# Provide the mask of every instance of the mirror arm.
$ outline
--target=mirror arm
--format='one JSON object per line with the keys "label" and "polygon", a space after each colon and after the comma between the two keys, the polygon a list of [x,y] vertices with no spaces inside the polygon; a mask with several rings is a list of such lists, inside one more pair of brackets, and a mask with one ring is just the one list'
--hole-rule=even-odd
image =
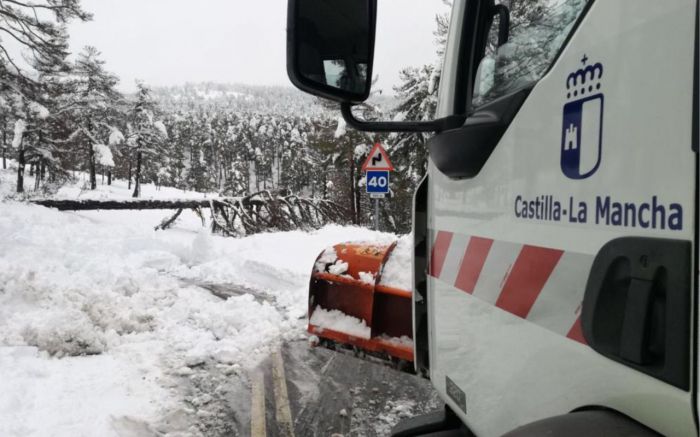
{"label": "mirror arm", "polygon": [[494,6],[494,15],[499,15],[498,45],[499,47],[507,43],[509,38],[510,30],[510,11],[508,7],[503,4],[499,4]]}
{"label": "mirror arm", "polygon": [[460,127],[464,124],[467,116],[461,115],[454,115],[430,121],[417,121],[383,122],[365,121],[357,119],[352,112],[352,104],[344,101],[341,105],[341,112],[344,119],[349,126],[359,131],[368,132],[432,132],[437,133]]}

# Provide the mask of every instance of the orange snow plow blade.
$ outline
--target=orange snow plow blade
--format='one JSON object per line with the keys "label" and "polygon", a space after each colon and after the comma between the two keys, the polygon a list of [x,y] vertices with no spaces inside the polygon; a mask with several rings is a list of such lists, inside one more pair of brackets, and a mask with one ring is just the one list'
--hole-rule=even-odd
{"label": "orange snow plow blade", "polygon": [[321,253],[316,261],[310,282],[309,301],[309,319],[308,332],[319,337],[322,344],[337,345],[399,364],[413,362],[412,319],[412,292],[381,284],[382,271],[396,244],[384,245],[348,243],[337,245]]}

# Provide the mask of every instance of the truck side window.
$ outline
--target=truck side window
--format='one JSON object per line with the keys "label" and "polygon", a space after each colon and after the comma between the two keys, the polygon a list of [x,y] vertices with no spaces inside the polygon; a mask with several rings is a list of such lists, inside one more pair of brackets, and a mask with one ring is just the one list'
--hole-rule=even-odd
{"label": "truck side window", "polygon": [[477,107],[522,88],[539,80],[554,60],[589,0],[497,0],[496,4],[504,4],[510,10],[510,32],[508,42],[498,47],[499,17],[495,17],[489,31],[484,54],[477,71],[472,106]]}

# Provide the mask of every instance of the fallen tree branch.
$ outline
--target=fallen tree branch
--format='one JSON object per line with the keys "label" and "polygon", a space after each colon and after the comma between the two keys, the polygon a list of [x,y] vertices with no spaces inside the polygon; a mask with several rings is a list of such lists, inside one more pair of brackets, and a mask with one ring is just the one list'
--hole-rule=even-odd
{"label": "fallen tree branch", "polygon": [[145,210],[168,209],[184,209],[209,208],[209,200],[205,199],[201,200],[197,199],[171,200],[147,200],[143,199],[133,200],[92,200],[88,199],[74,200],[65,200],[43,199],[41,200],[33,200],[32,203],[50,208],[54,208],[63,211],[104,210]]}
{"label": "fallen tree branch", "polygon": [[293,195],[284,195],[266,190],[243,197],[196,199],[149,200],[142,199],[128,200],[63,200],[45,199],[31,201],[36,204],[63,211],[106,210],[149,210],[168,209],[177,210],[174,214],[165,218],[154,230],[164,230],[172,226],[185,208],[195,212],[205,226],[206,222],[203,210],[210,209],[212,232],[228,236],[238,237],[263,232],[317,229],[329,223],[345,223],[347,215],[344,209],[337,204],[326,200],[303,198]]}

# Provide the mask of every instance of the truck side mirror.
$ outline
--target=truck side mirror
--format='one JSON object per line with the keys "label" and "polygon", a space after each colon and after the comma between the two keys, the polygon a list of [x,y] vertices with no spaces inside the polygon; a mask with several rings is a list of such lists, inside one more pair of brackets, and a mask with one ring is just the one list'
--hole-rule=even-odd
{"label": "truck side mirror", "polygon": [[289,0],[288,5],[287,44],[287,70],[289,78],[295,86],[306,92],[343,103],[361,103],[369,97],[372,77],[377,5],[376,0]]}

